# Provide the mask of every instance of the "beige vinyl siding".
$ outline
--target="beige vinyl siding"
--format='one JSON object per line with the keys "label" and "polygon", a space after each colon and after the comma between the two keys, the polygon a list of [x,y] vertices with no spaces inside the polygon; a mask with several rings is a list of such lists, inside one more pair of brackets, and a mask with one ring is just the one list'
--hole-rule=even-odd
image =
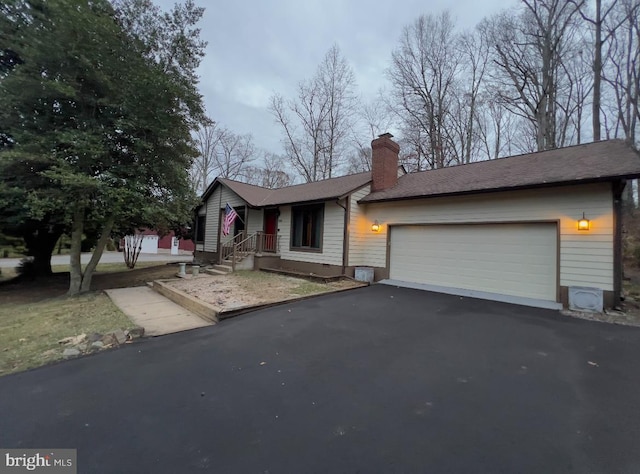
{"label": "beige vinyl siding", "polygon": [[217,245],[220,220],[220,207],[224,208],[227,202],[234,207],[241,207],[245,205],[245,201],[232,191],[223,185],[219,185],[207,200],[206,205],[206,225],[204,250],[208,252],[213,252],[217,251]]}
{"label": "beige vinyl siding", "polygon": [[258,231],[263,231],[263,209],[248,209],[247,226],[247,234],[249,235]]}
{"label": "beige vinyl siding", "polygon": [[[444,198],[421,199],[367,204],[352,225],[352,234],[356,235],[354,229],[363,229],[353,243],[350,253],[355,250],[353,264],[365,264],[377,267],[386,267],[387,253],[387,233],[389,224],[415,224],[494,222],[520,222],[550,220],[558,220],[560,236],[560,286],[590,286],[613,291],[613,206],[610,183],[589,185],[571,186],[543,189],[494,193]],[[577,231],[577,221],[584,211],[591,224],[591,231],[583,232]],[[363,231],[377,218],[382,229],[377,233]]]}
{"label": "beige vinyl siding", "polygon": [[344,213],[344,209],[333,202],[325,202],[322,241],[322,252],[304,251],[295,251],[290,250],[291,231],[291,206],[284,206],[280,207],[280,214],[278,222],[280,241],[280,255],[283,260],[288,260],[335,265],[342,265]]}
{"label": "beige vinyl siding", "polygon": [[366,217],[364,206],[358,204],[357,201],[363,198],[370,193],[370,186],[366,186],[351,195],[350,210],[349,235],[349,257],[348,266],[365,266],[370,264],[367,258],[368,246],[368,238],[371,233],[371,225],[373,221],[369,222]]}

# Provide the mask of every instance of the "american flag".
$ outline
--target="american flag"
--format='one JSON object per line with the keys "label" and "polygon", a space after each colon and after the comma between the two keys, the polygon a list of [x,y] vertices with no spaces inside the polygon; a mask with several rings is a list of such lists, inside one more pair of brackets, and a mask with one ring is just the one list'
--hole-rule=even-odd
{"label": "american flag", "polygon": [[223,223],[222,232],[225,236],[229,234],[231,226],[238,215],[234,208],[227,203],[226,204],[225,211],[225,215]]}

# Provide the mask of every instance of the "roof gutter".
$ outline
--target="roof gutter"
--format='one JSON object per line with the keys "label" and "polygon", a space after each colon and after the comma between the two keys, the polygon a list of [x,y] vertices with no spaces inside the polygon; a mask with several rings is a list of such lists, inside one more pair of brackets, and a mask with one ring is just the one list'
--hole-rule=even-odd
{"label": "roof gutter", "polygon": [[[344,275],[346,274],[347,261],[348,257],[348,240],[349,236],[348,227],[348,207],[345,205],[344,207],[340,202],[340,198],[336,198],[335,202],[339,207],[343,208],[344,212],[343,231],[343,240],[342,263],[341,274]],[[349,198],[347,197],[345,201],[348,203]]]}
{"label": "roof gutter", "polygon": [[609,182],[614,182],[620,179],[635,179],[640,178],[640,174],[626,176],[597,178],[569,181],[553,182],[498,188],[481,189],[473,190],[458,191],[446,193],[419,195],[386,198],[372,199],[366,199],[367,197],[357,200],[358,204],[368,204],[408,200],[425,199],[444,197],[462,196],[467,195],[484,194],[533,189],[541,189],[565,186],[582,185]]}

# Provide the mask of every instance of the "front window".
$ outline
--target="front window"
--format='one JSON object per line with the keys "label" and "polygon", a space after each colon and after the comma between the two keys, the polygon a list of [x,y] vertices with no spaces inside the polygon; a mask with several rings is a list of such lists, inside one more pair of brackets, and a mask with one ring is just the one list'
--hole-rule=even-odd
{"label": "front window", "polygon": [[296,206],[292,208],[291,248],[301,250],[321,250],[322,246],[322,233],[323,225],[324,203],[318,205]]}

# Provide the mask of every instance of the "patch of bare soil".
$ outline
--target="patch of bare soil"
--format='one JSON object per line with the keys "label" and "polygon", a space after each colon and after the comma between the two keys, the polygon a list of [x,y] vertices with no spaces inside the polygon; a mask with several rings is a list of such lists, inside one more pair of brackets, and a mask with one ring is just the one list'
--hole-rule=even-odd
{"label": "patch of bare soil", "polygon": [[624,274],[623,291],[625,298],[620,307],[615,309],[608,309],[601,313],[582,312],[566,310],[562,311],[563,315],[607,323],[634,326],[640,326],[640,269],[629,262],[625,262],[624,269]]}
{"label": "patch of bare soil", "polygon": [[[9,281],[3,282],[0,286],[0,303],[23,303],[36,302],[65,295],[69,285],[69,273],[55,273],[50,277],[31,280],[17,278]],[[118,272],[107,272],[103,273],[97,272],[93,275],[91,289],[98,290],[139,286],[144,286],[146,282],[161,279],[173,278],[177,272],[177,266],[163,264],[155,266]]]}
{"label": "patch of bare soil", "polygon": [[347,279],[325,283],[318,283],[292,277],[260,272],[237,272],[232,274],[217,276],[201,276],[197,278],[172,281],[167,283],[172,287],[214,306],[220,310],[229,310],[251,305],[275,303],[309,295],[325,293],[344,289],[360,287],[362,283]]}
{"label": "patch of bare soil", "polygon": [[607,323],[631,326],[640,326],[640,311],[637,307],[633,308],[628,308],[626,304],[621,310],[606,310],[602,313],[581,312],[568,310],[563,310],[562,313],[567,316],[576,317],[582,319]]}

